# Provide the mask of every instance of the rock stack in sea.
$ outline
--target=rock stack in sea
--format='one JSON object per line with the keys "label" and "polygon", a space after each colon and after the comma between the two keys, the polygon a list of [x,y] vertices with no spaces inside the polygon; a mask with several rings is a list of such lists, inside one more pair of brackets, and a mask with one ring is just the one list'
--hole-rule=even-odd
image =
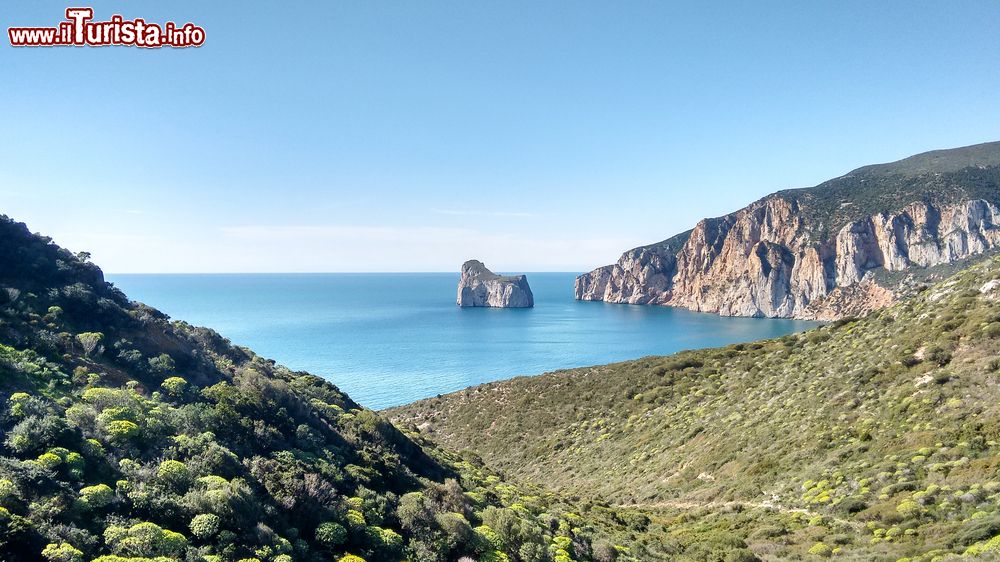
{"label": "rock stack in sea", "polygon": [[462,265],[457,294],[457,304],[462,307],[531,308],[534,304],[532,291],[529,286],[525,275],[509,276],[498,275],[489,270],[483,263],[477,260],[469,260]]}

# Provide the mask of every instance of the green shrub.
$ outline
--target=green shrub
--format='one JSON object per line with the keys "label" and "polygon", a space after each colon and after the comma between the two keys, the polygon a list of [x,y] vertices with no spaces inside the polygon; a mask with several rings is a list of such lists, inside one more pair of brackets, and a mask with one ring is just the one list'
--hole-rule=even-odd
{"label": "green shrub", "polygon": [[162,353],[157,356],[149,359],[148,363],[151,371],[158,374],[164,374],[172,372],[175,368],[175,362],[167,353]]}
{"label": "green shrub", "polygon": [[220,518],[213,514],[198,514],[190,522],[189,527],[193,535],[199,539],[206,540],[215,535],[218,531],[220,523]]}
{"label": "green shrub", "polygon": [[86,355],[92,355],[97,349],[100,343],[104,339],[104,334],[97,332],[84,332],[77,335],[76,338]]}
{"label": "green shrub", "polygon": [[922,510],[921,506],[912,500],[905,500],[897,506],[896,511],[905,518],[912,518],[921,514]]}
{"label": "green shrub", "polygon": [[[977,557],[983,557],[985,558],[990,555],[1000,554],[1000,534],[986,541],[977,543],[967,548],[963,554],[966,556]],[[994,559],[992,556],[987,559]]]}
{"label": "green shrub", "polygon": [[502,550],[503,546],[503,542],[498,534],[490,527],[486,525],[480,525],[474,529],[474,536],[476,547],[479,552],[487,552],[491,550]]}
{"label": "green shrub", "polygon": [[328,548],[334,548],[346,542],[347,538],[347,531],[342,525],[336,522],[327,522],[318,526],[316,532],[316,540]]}
{"label": "green shrub", "polygon": [[386,553],[400,553],[402,550],[404,542],[402,536],[391,529],[377,527],[373,527],[374,535]]}
{"label": "green shrub", "polygon": [[32,398],[29,394],[22,392],[15,392],[9,397],[8,402],[10,405],[10,414],[15,417],[23,417],[26,413],[25,408]]}
{"label": "green shrub", "polygon": [[731,551],[725,555],[724,562],[761,562],[760,558],[755,555],[752,551],[744,549],[742,550],[737,550]]}
{"label": "green shrub", "polygon": [[83,552],[79,550],[67,543],[62,543],[58,544],[48,544],[42,552],[42,556],[50,562],[84,562],[84,557]]}
{"label": "green shrub", "polygon": [[960,529],[955,533],[952,543],[959,547],[966,547],[978,542],[983,541],[1000,534],[1000,516],[991,516],[973,519],[964,523]]}
{"label": "green shrub", "polygon": [[75,478],[82,478],[84,469],[86,465],[86,462],[84,458],[80,453],[74,451],[66,454],[64,458],[64,462],[69,473],[69,474]]}
{"label": "green shrub", "polygon": [[63,459],[59,456],[50,452],[48,452],[39,456],[36,461],[41,466],[48,469],[54,469],[63,463]]}
{"label": "green shrub", "polygon": [[189,469],[183,462],[170,459],[162,462],[157,469],[157,477],[169,486],[176,488],[182,488],[189,484],[191,477]]}
{"label": "green shrub", "polygon": [[472,539],[473,531],[468,521],[461,514],[455,513],[443,513],[436,516],[436,520],[439,526],[444,533],[450,549],[467,543]]}
{"label": "green shrub", "polygon": [[170,377],[164,380],[161,386],[167,394],[175,398],[182,396],[187,386],[187,381],[183,378],[174,376],[176,377]]}
{"label": "green shrub", "polygon": [[817,556],[824,557],[828,557],[832,556],[833,552],[833,548],[826,544],[822,542],[816,542],[812,547],[808,549],[808,553]]}
{"label": "green shrub", "polygon": [[88,508],[100,508],[108,505],[114,500],[114,491],[107,485],[102,483],[94,486],[85,487],[80,490],[79,494],[82,501]]}
{"label": "green shrub", "polygon": [[836,507],[838,511],[847,514],[854,514],[863,511],[868,507],[865,501],[858,498],[847,498],[839,503]]}
{"label": "green shrub", "polygon": [[925,358],[929,361],[941,366],[947,365],[952,359],[952,353],[939,345],[935,345],[926,350],[925,354]]}
{"label": "green shrub", "polygon": [[510,562],[510,559],[507,554],[499,550],[492,550],[494,551],[489,551],[482,554],[477,562]]}
{"label": "green shrub", "polygon": [[366,526],[366,521],[364,515],[360,511],[354,510],[348,510],[345,518],[347,523],[350,527],[357,528],[362,528]]}
{"label": "green shrub", "polygon": [[136,437],[139,433],[139,426],[134,422],[126,420],[117,420],[109,422],[106,426],[105,430],[112,441],[124,441]]}
{"label": "green shrub", "polygon": [[142,522],[128,528],[112,525],[107,527],[104,534],[105,541],[115,554],[130,556],[180,556],[187,546],[187,540],[182,534],[164,529],[151,522]]}

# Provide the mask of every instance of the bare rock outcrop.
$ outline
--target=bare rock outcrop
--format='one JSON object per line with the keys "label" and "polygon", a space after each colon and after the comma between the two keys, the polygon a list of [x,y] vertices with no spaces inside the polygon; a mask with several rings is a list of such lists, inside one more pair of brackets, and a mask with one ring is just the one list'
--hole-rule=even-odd
{"label": "bare rock outcrop", "polygon": [[724,315],[829,319],[862,314],[891,304],[898,296],[901,275],[887,281],[889,274],[937,266],[987,253],[1000,245],[1000,142],[924,154],[892,164],[866,167],[811,189],[780,191],[727,216],[699,221],[694,229],[658,244],[627,250],[617,262],[578,277],[575,285],[576,299],[619,303],[668,305]]}
{"label": "bare rock outcrop", "polygon": [[469,260],[463,264],[457,294],[457,304],[462,307],[531,308],[534,304],[533,295],[525,275],[509,276],[500,276],[489,270],[482,262],[475,260]]}

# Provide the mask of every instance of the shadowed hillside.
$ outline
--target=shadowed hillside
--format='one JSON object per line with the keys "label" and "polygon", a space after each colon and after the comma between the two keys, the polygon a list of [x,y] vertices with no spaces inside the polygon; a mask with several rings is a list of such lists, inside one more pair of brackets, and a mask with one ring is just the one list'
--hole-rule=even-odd
{"label": "shadowed hillside", "polygon": [[624,522],[619,511],[571,503],[531,488],[518,488],[505,483],[473,457],[461,458],[424,441],[415,442],[371,410],[364,409],[328,382],[306,373],[293,372],[228,342],[213,331],[178,322],[145,305],[133,302],[105,282],[100,269],[5,217],[0,220],[0,560],[130,562],[180,560],[214,562],[453,560],[468,556],[481,561],[636,560],[628,546],[637,533]]}

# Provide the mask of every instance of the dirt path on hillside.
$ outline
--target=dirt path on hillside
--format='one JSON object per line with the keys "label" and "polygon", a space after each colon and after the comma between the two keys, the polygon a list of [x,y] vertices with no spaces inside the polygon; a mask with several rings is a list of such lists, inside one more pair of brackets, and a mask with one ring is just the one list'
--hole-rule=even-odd
{"label": "dirt path on hillside", "polygon": [[712,510],[738,508],[757,508],[773,510],[785,514],[797,513],[805,515],[810,518],[820,516],[834,521],[840,524],[854,528],[864,527],[862,523],[812,511],[804,508],[796,508],[784,506],[770,501],[755,502],[751,501],[719,501],[701,502],[686,500],[666,500],[661,502],[626,504],[619,504],[615,507],[645,510],[670,509],[683,510],[706,509]]}

